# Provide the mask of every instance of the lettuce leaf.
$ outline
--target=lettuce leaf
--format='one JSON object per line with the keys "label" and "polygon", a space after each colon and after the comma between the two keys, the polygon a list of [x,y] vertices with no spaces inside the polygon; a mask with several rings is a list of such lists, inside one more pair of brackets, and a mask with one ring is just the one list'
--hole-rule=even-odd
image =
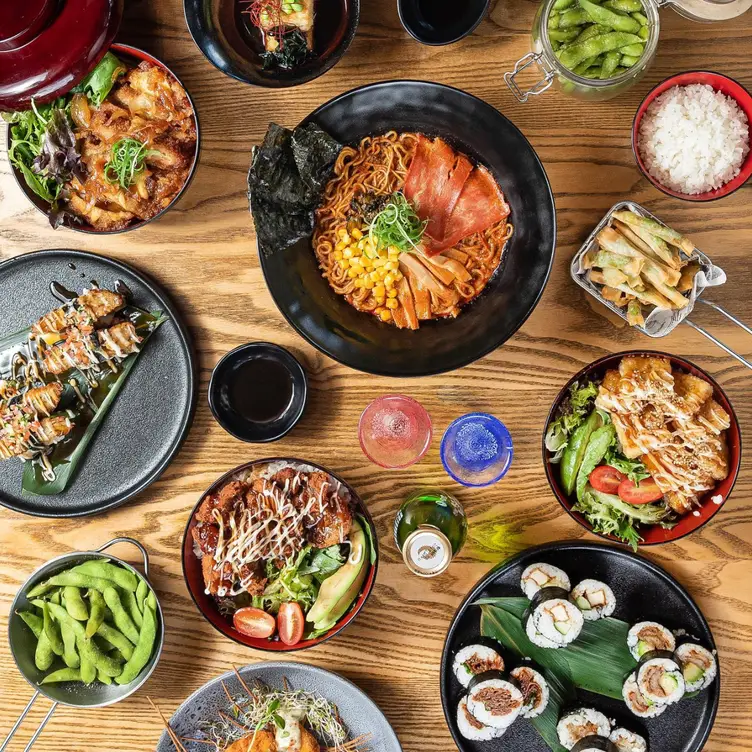
{"label": "lettuce leaf", "polygon": [[582,385],[575,381],[570,387],[570,393],[560,406],[556,418],[549,426],[546,432],[545,442],[547,450],[554,455],[549,459],[553,463],[559,462],[571,435],[586,419],[592,408],[594,400],[598,393],[598,385],[594,382],[586,382]]}
{"label": "lettuce leaf", "polygon": [[110,92],[115,82],[120,75],[124,74],[127,70],[121,61],[111,52],[107,52],[92,72],[87,75],[72,91],[78,93],[84,93],[94,106],[99,106]]}

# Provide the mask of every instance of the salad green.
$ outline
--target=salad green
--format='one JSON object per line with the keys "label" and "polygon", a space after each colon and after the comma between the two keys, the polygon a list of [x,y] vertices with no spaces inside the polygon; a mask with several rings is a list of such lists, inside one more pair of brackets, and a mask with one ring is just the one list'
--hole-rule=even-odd
{"label": "salad green", "polygon": [[588,382],[581,386],[575,381],[570,387],[568,397],[562,402],[555,420],[550,424],[545,436],[545,444],[548,451],[554,453],[550,460],[554,465],[560,461],[572,433],[584,420],[590,411],[598,392],[597,384]]}

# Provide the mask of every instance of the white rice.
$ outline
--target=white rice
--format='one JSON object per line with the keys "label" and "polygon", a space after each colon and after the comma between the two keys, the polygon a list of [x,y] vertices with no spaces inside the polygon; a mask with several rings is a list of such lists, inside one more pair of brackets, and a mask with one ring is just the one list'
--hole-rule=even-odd
{"label": "white rice", "polygon": [[561,569],[552,565],[541,563],[533,563],[524,570],[521,579],[521,588],[527,598],[531,600],[540,589],[547,587],[559,587],[568,591],[572,588],[568,575]]}
{"label": "white rice", "polygon": [[610,741],[615,744],[619,752],[647,752],[647,743],[643,737],[624,728],[615,728],[610,735]]}
{"label": "white rice", "polygon": [[502,728],[495,728],[483,725],[471,714],[467,708],[467,698],[463,697],[459,703],[457,713],[457,722],[458,728],[463,737],[472,741],[486,741],[498,738],[506,732],[506,727]]}
{"label": "white rice", "polygon": [[496,679],[490,679],[481,682],[471,688],[467,696],[467,708],[473,717],[483,724],[495,728],[508,728],[520,714],[524,703],[523,695],[516,686],[504,680]]}
{"label": "white rice", "polygon": [[476,672],[471,669],[470,665],[478,664],[480,669],[479,673],[491,670],[504,671],[504,662],[500,655],[490,647],[483,645],[470,645],[461,649],[456,655],[453,664],[453,671],[460,684],[466,689]]}
{"label": "white rice", "polygon": [[720,188],[738,175],[750,149],[748,118],[735,101],[705,84],[672,87],[654,100],[647,109],[641,122],[638,134],[638,148],[649,174],[664,187],[689,196]]}
{"label": "white rice", "polygon": [[569,713],[559,720],[557,727],[557,734],[560,742],[566,749],[570,750],[580,741],[586,737],[594,735],[601,736],[608,738],[611,730],[611,724],[608,718],[601,712],[590,708],[582,708]]}
{"label": "white rice", "polygon": [[667,705],[658,705],[643,696],[639,689],[636,672],[633,672],[626,680],[623,686],[622,694],[626,705],[633,714],[641,718],[651,718],[661,715],[667,707]]}

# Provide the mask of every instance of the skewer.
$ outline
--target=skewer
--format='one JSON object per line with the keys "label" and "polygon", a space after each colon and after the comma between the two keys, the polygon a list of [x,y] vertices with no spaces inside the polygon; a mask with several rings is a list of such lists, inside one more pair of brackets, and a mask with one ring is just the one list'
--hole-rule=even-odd
{"label": "skewer", "polygon": [[180,752],[188,752],[179,737],[171,727],[160,709],[155,704],[149,696],[146,697],[151,706],[160,716],[167,732],[176,749]]}

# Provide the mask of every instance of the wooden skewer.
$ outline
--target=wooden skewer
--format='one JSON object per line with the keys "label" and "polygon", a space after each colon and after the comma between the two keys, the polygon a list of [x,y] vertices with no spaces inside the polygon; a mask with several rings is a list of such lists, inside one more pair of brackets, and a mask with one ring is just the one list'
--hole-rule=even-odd
{"label": "wooden skewer", "polygon": [[222,681],[221,684],[224,691],[229,701],[237,712],[240,712],[241,709],[233,699],[224,681]]}
{"label": "wooden skewer", "polygon": [[153,708],[160,716],[170,738],[178,752],[187,752],[187,751],[180,739],[171,727],[160,709],[154,703],[148,695],[147,699]]}

